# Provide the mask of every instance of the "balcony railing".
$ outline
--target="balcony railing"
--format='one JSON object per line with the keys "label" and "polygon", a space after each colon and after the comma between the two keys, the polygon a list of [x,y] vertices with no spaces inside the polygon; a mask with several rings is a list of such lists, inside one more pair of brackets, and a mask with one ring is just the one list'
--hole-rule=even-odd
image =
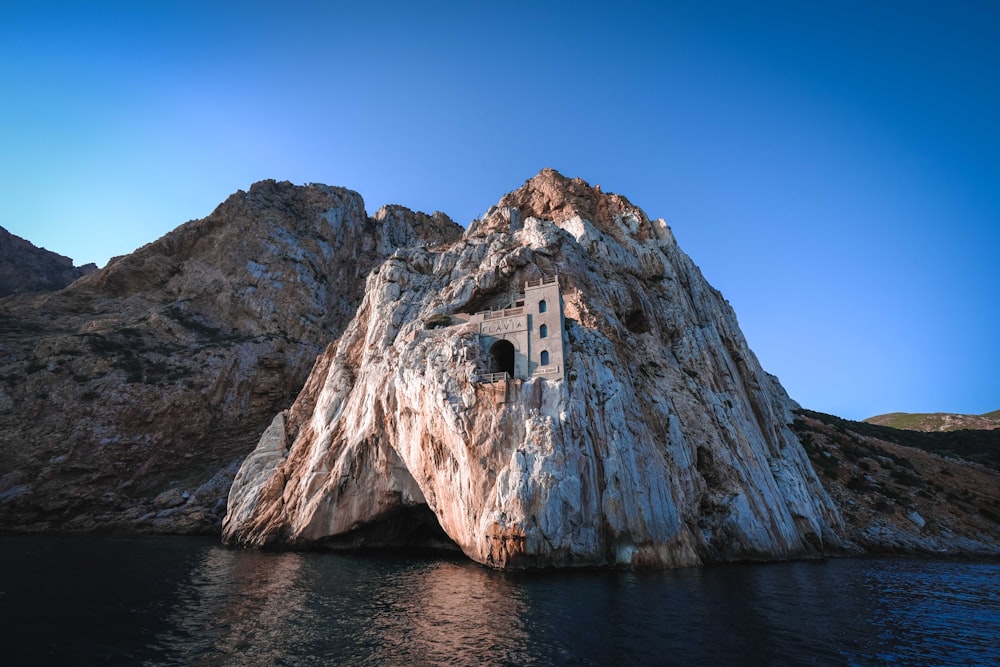
{"label": "balcony railing", "polygon": [[525,282],[525,288],[541,286],[542,285],[556,283],[558,279],[558,276],[545,276],[539,279],[531,280]]}
{"label": "balcony railing", "polygon": [[484,320],[490,320],[521,315],[525,312],[523,307],[515,307],[493,311],[482,311]]}

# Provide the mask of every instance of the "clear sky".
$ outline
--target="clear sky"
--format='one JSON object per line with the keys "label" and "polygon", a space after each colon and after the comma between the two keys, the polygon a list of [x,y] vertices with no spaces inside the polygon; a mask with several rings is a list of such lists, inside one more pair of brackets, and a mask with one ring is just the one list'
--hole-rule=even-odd
{"label": "clear sky", "polygon": [[188,220],[205,216],[230,194],[264,178],[346,186],[363,194],[370,213],[386,202],[446,213],[465,224],[547,165],[625,195],[649,214],[669,221],[681,246],[730,301],[759,360],[803,406],[856,419],[891,411],[983,412],[1000,408],[1000,284],[1000,1],[666,2],[257,2],[185,1],[57,2],[0,0],[0,226],[82,264],[129,252]]}

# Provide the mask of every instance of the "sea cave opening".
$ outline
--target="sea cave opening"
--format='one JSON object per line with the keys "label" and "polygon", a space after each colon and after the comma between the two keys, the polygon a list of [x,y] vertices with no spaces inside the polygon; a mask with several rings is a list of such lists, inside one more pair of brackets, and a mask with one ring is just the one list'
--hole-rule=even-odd
{"label": "sea cave opening", "polygon": [[512,343],[506,340],[499,340],[491,346],[489,352],[493,359],[496,372],[506,372],[512,377],[514,377],[515,357],[515,349]]}
{"label": "sea cave opening", "polygon": [[451,539],[440,525],[434,512],[425,504],[399,507],[377,519],[348,532],[327,539],[322,546],[336,550],[345,549],[389,549],[411,551],[461,552],[460,547]]}

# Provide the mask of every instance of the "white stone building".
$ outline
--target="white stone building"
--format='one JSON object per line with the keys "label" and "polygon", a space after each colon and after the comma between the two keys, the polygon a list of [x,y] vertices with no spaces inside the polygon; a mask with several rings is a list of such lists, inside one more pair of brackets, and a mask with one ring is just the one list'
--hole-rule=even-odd
{"label": "white stone building", "polygon": [[469,322],[478,325],[482,346],[490,354],[494,373],[507,373],[511,378],[526,379],[537,376],[544,376],[562,379],[564,372],[564,323],[562,299],[557,275],[525,282],[524,292],[509,308],[480,312],[470,317]]}

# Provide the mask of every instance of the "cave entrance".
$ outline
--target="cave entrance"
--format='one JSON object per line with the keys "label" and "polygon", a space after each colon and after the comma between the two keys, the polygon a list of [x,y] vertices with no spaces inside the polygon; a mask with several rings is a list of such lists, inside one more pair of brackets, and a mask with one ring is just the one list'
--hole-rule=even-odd
{"label": "cave entrance", "polygon": [[440,525],[434,512],[425,504],[410,506],[401,506],[374,521],[363,525],[349,532],[329,537],[323,541],[323,546],[334,550],[383,549],[391,549],[409,551],[461,552],[460,548],[447,534]]}
{"label": "cave entrance", "polygon": [[506,340],[499,340],[491,346],[489,351],[495,363],[496,372],[505,372],[514,378],[515,358],[515,349],[512,343]]}

